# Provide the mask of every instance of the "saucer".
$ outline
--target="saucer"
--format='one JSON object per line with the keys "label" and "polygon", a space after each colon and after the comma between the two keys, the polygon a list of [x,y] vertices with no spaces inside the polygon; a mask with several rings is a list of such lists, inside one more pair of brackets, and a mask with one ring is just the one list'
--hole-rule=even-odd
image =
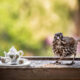
{"label": "saucer", "polygon": [[[23,59],[26,61],[22,64],[19,64],[17,61],[17,63],[13,65],[11,62],[5,63],[0,63],[0,66],[29,66],[31,62],[32,61],[30,61],[26,59]],[[21,59],[22,59],[22,58],[21,57]]]}

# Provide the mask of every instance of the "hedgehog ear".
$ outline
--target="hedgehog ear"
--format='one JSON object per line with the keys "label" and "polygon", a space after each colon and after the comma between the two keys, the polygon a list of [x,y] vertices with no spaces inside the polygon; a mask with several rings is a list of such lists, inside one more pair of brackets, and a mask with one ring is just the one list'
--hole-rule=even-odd
{"label": "hedgehog ear", "polygon": [[60,32],[60,33],[63,37],[63,33]]}
{"label": "hedgehog ear", "polygon": [[60,34],[62,34],[61,31]]}

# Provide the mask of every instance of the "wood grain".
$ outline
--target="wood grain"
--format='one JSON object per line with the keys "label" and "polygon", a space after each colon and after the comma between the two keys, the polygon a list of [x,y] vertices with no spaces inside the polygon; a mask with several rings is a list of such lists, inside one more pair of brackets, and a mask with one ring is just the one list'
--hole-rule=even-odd
{"label": "wood grain", "polygon": [[[73,64],[71,68],[71,66],[63,67],[66,65],[62,65],[64,66],[59,68],[60,67],[52,67],[54,66],[50,67],[52,64],[50,63],[49,65],[49,62],[47,68],[46,66],[42,67],[37,67],[33,66],[35,67],[27,66],[23,66],[19,67],[13,66],[0,66],[0,80],[80,80],[80,67],[77,68],[77,66],[74,67]],[[39,60],[44,61],[45,61],[46,65],[48,60],[50,61],[50,62],[57,59],[57,58],[48,57],[50,58],[46,57],[24,57],[32,61],[35,61],[38,63],[38,60],[39,62],[40,64],[40,61]],[[78,58],[76,58],[76,61],[79,61],[80,59]],[[66,58],[67,61],[67,59],[70,60],[73,58]],[[38,64],[34,64],[37,65],[38,65]],[[56,65],[59,66],[61,65]],[[34,63],[36,62],[32,62]]]}

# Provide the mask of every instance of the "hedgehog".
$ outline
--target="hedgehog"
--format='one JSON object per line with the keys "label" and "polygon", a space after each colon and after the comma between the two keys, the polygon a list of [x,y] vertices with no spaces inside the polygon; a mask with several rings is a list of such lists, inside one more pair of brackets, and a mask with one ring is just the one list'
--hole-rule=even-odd
{"label": "hedgehog", "polygon": [[70,57],[70,56],[74,55],[73,59],[71,63],[72,64],[74,64],[74,60],[76,56],[77,47],[78,41],[79,43],[80,39],[76,40],[72,37],[67,37],[63,36],[63,33],[57,33],[54,35],[53,44],[53,52],[55,55],[61,57],[55,62],[58,63],[62,64],[58,61],[61,60],[66,57]]}

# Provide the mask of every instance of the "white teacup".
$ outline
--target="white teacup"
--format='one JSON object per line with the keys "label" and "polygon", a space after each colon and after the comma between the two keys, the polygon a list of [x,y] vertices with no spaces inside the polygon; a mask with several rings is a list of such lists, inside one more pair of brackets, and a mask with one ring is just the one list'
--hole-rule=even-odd
{"label": "white teacup", "polygon": [[20,58],[17,62],[17,64],[22,64],[26,63],[27,60],[23,58]]}
{"label": "white teacup", "polygon": [[6,63],[10,62],[10,59],[6,57],[1,57],[1,59],[0,59],[2,63]]}

